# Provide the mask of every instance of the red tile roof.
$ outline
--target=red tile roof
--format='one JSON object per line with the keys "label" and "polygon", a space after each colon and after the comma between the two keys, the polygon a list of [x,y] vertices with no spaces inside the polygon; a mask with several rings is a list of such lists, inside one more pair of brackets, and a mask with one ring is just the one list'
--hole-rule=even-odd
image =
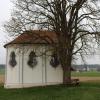
{"label": "red tile roof", "polygon": [[57,37],[55,33],[50,31],[42,30],[35,30],[31,31],[26,31],[22,34],[20,35],[12,41],[8,43],[3,47],[7,47],[5,46],[12,44],[38,44],[36,43],[41,44],[48,43],[49,44],[57,42]]}

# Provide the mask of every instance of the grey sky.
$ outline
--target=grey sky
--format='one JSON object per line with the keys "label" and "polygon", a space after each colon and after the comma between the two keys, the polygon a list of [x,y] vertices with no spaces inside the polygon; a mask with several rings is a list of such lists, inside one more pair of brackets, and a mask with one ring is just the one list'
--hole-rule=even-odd
{"label": "grey sky", "polygon": [[[1,0],[0,5],[0,64],[5,64],[6,62],[6,51],[3,47],[3,45],[11,38],[7,36],[9,34],[7,33],[6,33],[2,27],[3,23],[8,20],[9,20],[11,13],[11,12],[13,8],[12,5],[13,7],[13,5],[10,0]],[[88,63],[91,64],[89,63],[94,64],[100,64],[100,55],[94,55],[96,56],[88,57],[87,59],[87,63]],[[80,60],[77,61],[80,65],[81,61]]]}
{"label": "grey sky", "polygon": [[12,6],[12,2],[11,4],[10,0],[1,0],[0,5],[0,64],[4,64],[5,63],[5,59],[6,53],[4,47],[3,49],[3,45],[7,42],[5,41],[9,41],[8,40],[9,36],[8,38],[6,31],[5,33],[2,27],[3,23],[9,19],[10,17]]}

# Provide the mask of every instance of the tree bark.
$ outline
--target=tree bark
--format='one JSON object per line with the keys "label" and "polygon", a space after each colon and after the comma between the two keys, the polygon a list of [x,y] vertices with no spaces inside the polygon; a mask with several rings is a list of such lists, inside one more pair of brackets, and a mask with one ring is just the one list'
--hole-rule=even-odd
{"label": "tree bark", "polygon": [[61,51],[59,55],[60,57],[61,64],[63,71],[63,84],[71,84],[71,68],[72,60],[71,51],[73,51],[69,49],[65,50],[67,49],[62,49],[62,53]]}
{"label": "tree bark", "polygon": [[63,84],[70,84],[71,82],[71,65],[66,65],[63,69]]}

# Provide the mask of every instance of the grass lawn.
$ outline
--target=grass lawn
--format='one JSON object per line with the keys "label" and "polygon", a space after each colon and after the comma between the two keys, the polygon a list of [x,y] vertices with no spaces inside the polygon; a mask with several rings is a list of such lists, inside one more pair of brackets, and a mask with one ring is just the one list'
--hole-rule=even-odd
{"label": "grass lawn", "polygon": [[4,89],[3,86],[0,86],[0,100],[100,100],[100,83],[81,83],[80,86],[75,87],[71,87],[61,86],[63,85],[59,86],[55,86],[41,87],[28,88],[24,89]]}
{"label": "grass lawn", "polygon": [[100,72],[96,71],[89,71],[87,72],[72,72],[72,76],[77,77],[100,77]]}
{"label": "grass lawn", "polygon": [[[1,86],[0,84],[0,100],[100,100],[100,82],[83,82],[85,83],[80,83],[80,85],[75,87],[67,87],[62,85],[58,86],[54,86],[40,87],[27,88],[21,89],[4,89],[2,84]],[[94,72],[82,72],[76,73],[78,72],[72,72],[72,76],[77,76],[75,77],[79,76],[84,77],[84,76],[91,77],[100,77],[100,72],[92,71]],[[1,75],[4,74],[4,70],[1,70],[0,73]]]}

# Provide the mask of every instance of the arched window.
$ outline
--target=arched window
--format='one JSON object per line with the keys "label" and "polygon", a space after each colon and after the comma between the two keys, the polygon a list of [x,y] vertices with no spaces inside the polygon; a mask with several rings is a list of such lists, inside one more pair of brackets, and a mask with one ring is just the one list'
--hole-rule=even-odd
{"label": "arched window", "polygon": [[35,52],[33,51],[31,51],[29,55],[29,59],[27,63],[31,68],[35,67],[37,65],[37,61]]}
{"label": "arched window", "polygon": [[50,65],[55,68],[60,64],[58,57],[56,53],[53,53],[51,56]]}
{"label": "arched window", "polygon": [[16,66],[17,62],[16,61],[16,56],[14,51],[13,50],[10,54],[10,58],[9,63],[12,67]]}

